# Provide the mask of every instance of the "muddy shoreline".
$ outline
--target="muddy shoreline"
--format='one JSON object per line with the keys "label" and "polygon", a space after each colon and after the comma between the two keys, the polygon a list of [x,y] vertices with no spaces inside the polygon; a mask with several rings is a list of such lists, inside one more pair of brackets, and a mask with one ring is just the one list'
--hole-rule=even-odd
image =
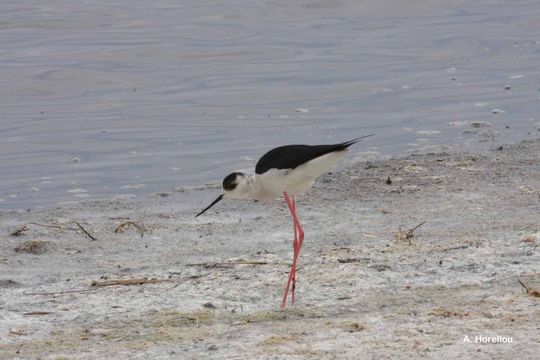
{"label": "muddy shoreline", "polygon": [[[309,193],[298,200],[298,213],[306,233],[298,274],[297,304],[280,313],[279,306],[292,256],[292,227],[284,203],[225,202],[200,218],[192,218],[219,191],[216,186],[160,193],[143,201],[121,200],[92,201],[48,210],[0,213],[2,240],[0,247],[0,359],[91,359],[107,357],[118,359],[213,359],[388,358],[419,358],[532,359],[537,355],[539,302],[533,291],[540,288],[538,245],[540,241],[540,140],[501,147],[485,154],[445,153],[416,155],[358,163],[344,170],[322,176]],[[512,342],[475,342],[476,337],[512,338]],[[528,294],[517,279],[531,289]],[[407,231],[426,221],[411,233]]]}

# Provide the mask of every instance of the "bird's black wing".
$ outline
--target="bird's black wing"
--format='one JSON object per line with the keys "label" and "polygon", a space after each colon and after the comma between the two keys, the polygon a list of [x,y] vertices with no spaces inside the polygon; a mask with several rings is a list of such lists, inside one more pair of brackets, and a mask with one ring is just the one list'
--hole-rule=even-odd
{"label": "bird's black wing", "polygon": [[256,174],[262,174],[271,169],[293,169],[311,160],[332,152],[345,150],[358,141],[364,137],[342,143],[327,145],[288,145],[275,148],[263,155],[257,163],[255,168]]}

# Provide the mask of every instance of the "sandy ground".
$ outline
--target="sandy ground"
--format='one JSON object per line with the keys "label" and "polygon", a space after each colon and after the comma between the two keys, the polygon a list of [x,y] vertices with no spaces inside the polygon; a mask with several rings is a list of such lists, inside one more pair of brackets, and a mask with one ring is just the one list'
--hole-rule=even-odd
{"label": "sandy ground", "polygon": [[[481,154],[429,154],[360,163],[341,172],[322,176],[311,191],[299,200],[299,212],[306,234],[298,275],[297,305],[278,311],[292,255],[292,224],[283,203],[224,202],[197,220],[192,217],[220,192],[216,185],[157,194],[144,201],[118,199],[84,203],[59,209],[1,213],[0,274],[0,355],[1,359],[203,359],[293,359],[424,358],[533,359],[539,352],[540,300],[518,284],[518,278],[531,289],[540,289],[538,245],[540,241],[540,141],[531,141]],[[146,278],[156,283],[105,286],[109,280]],[[512,343],[479,343],[474,337],[499,335],[511,339]],[[408,240],[397,235],[398,229],[407,230],[425,221]],[[15,236],[9,234],[30,221],[55,228],[29,224]],[[79,222],[96,240],[83,233],[74,221]],[[118,225],[129,220],[141,228],[128,224],[115,231]]]}

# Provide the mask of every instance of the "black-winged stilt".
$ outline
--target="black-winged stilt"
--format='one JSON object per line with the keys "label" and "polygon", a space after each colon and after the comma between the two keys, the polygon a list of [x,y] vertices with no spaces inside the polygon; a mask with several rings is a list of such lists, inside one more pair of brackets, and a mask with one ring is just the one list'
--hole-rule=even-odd
{"label": "black-winged stilt", "polygon": [[234,172],[225,177],[223,181],[224,193],[219,196],[207,207],[195,216],[198,217],[224,198],[240,199],[273,200],[283,195],[289,209],[293,222],[294,227],[293,260],[284,295],[281,305],[281,309],[285,308],[289,291],[291,287],[291,301],[293,305],[295,300],[296,276],[296,264],[304,238],[304,232],[296,213],[295,196],[303,193],[309,189],[317,177],[327,171],[343,158],[348,148],[359,140],[374,135],[370,134],[353,140],[341,143],[328,145],[288,145],[275,148],[266,153],[256,164],[255,175],[249,175],[239,172]]}

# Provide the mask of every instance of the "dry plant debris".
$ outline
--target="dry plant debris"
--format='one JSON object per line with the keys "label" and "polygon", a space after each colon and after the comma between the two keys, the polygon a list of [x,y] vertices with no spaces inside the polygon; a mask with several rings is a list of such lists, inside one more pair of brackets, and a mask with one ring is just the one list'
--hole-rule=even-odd
{"label": "dry plant debris", "polygon": [[11,335],[24,336],[28,335],[28,332],[27,332],[20,330],[10,330],[8,334]]}
{"label": "dry plant debris", "polygon": [[32,296],[54,296],[64,294],[81,293],[95,291],[99,289],[100,288],[91,288],[87,289],[75,289],[62,291],[52,292],[32,293],[23,293],[23,295]]}
{"label": "dry plant debris", "polygon": [[125,286],[136,285],[150,284],[166,282],[173,282],[169,279],[159,279],[153,278],[149,279],[145,277],[142,278],[122,279],[113,280],[99,281],[95,280],[91,282],[91,286],[96,287],[101,287],[121,285]]}
{"label": "dry plant debris", "polygon": [[141,237],[143,237],[145,230],[142,226],[134,222],[130,221],[127,221],[120,224],[115,228],[114,233],[122,233],[126,231],[128,229],[126,228],[132,227],[136,228],[139,232]]}
{"label": "dry plant debris", "polygon": [[42,224],[34,222],[29,222],[21,226],[9,234],[12,236],[22,236],[25,232],[29,230],[28,225],[34,225],[39,227],[43,227],[56,229],[63,230],[78,231],[80,230],[87,236],[92,240],[98,240],[89,232],[77,221],[72,222],[77,225],[77,228],[71,228],[62,226]]}
{"label": "dry plant debris", "polygon": [[531,296],[540,298],[540,291],[529,287],[524,284],[520,279],[517,279],[518,283],[525,289],[527,294],[531,295]]}
{"label": "dry plant debris", "polygon": [[13,236],[22,236],[28,229],[27,225],[26,224],[21,226],[15,230],[9,235]]}
{"label": "dry plant debris", "polygon": [[537,236],[534,234],[528,234],[524,236],[523,236],[521,240],[521,241],[525,243],[529,243],[534,244],[536,242]]}
{"label": "dry plant debris", "polygon": [[51,314],[51,312],[41,311],[32,311],[34,312],[29,312],[21,314],[24,316],[42,316]]}
{"label": "dry plant debris", "polygon": [[412,244],[411,240],[415,237],[414,231],[418,229],[424,224],[427,222],[425,221],[424,221],[412,228],[408,229],[402,229],[400,225],[397,232],[394,235],[396,242],[407,240],[410,246]]}
{"label": "dry plant debris", "polygon": [[206,269],[215,268],[230,268],[236,265],[265,265],[269,263],[267,261],[249,260],[244,260],[239,260],[224,262],[212,262],[198,263],[194,263],[186,264],[186,266],[198,266],[202,267]]}
{"label": "dry plant debris", "polygon": [[352,263],[357,262],[361,263],[364,262],[369,262],[370,260],[370,258],[363,257],[361,258],[339,258],[336,260],[340,263]]}
{"label": "dry plant debris", "polygon": [[91,240],[96,241],[97,239],[84,228],[79,222],[75,222],[75,223],[81,231],[91,239]]}
{"label": "dry plant debris", "polygon": [[435,308],[428,314],[430,315],[447,318],[449,317],[453,317],[462,318],[470,316],[469,312],[460,312],[444,308]]}
{"label": "dry plant debris", "polygon": [[284,336],[278,335],[273,335],[265,339],[259,343],[259,345],[266,346],[271,346],[280,345],[294,340],[297,338],[297,334],[290,334],[286,335],[282,335]]}
{"label": "dry plant debris", "polygon": [[39,240],[30,240],[32,241],[27,241],[15,248],[16,253],[17,252],[24,252],[38,255],[46,252],[48,243],[47,241]]}
{"label": "dry plant debris", "polygon": [[[167,282],[174,282],[170,279],[160,279],[143,277],[143,278],[122,279],[101,281],[93,280],[90,285],[90,288],[74,289],[67,290],[54,292],[30,293],[23,293],[24,295],[35,296],[54,296],[63,294],[82,293],[95,291],[104,288],[104,287],[121,285],[125,286],[136,285],[151,284]],[[201,274],[187,277],[183,281],[187,281],[198,278],[208,275],[209,274]],[[177,284],[171,288],[173,288],[179,285]]]}
{"label": "dry plant debris", "polygon": [[365,326],[358,323],[351,323],[349,327],[349,332],[360,332],[365,330],[366,328]]}

